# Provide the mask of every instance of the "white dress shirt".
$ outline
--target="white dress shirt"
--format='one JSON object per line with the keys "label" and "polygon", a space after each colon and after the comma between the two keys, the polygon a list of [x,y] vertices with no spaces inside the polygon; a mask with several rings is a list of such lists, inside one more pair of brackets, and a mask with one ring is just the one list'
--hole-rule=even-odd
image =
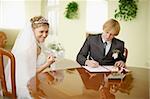
{"label": "white dress shirt", "polygon": [[109,51],[111,46],[111,44],[113,42],[109,41],[105,41],[103,37],[102,38],[103,43],[107,42],[106,48],[105,50],[105,54],[106,56]]}

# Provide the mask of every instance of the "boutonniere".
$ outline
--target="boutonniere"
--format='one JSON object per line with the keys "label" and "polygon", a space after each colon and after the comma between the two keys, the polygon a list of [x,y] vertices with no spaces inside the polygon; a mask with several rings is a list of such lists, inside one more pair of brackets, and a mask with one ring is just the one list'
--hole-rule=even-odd
{"label": "boutonniere", "polygon": [[115,59],[117,59],[120,52],[120,50],[116,49],[115,49],[111,52],[113,52],[112,57]]}

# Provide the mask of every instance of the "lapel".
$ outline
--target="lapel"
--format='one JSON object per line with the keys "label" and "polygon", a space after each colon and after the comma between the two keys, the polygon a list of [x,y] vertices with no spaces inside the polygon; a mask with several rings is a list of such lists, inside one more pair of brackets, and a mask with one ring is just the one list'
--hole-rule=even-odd
{"label": "lapel", "polygon": [[[101,33],[98,38],[98,43],[100,44],[98,44],[100,47],[100,53],[104,53],[104,48],[103,43],[101,35],[102,37]],[[103,56],[103,55],[102,54],[102,56]]]}

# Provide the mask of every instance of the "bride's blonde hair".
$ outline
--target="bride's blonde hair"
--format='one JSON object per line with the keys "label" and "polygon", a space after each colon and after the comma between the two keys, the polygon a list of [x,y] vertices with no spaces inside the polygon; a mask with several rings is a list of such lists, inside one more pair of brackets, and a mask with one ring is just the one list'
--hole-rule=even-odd
{"label": "bride's blonde hair", "polygon": [[47,19],[42,16],[36,16],[30,19],[30,20],[32,28],[34,29],[44,25],[47,25],[49,28],[49,24]]}

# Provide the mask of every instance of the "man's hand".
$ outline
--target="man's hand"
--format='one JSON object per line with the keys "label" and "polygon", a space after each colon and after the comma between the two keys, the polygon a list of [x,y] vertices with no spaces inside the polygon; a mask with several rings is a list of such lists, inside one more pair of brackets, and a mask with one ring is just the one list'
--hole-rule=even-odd
{"label": "man's hand", "polygon": [[86,60],[85,63],[85,65],[92,67],[95,67],[93,68],[100,66],[98,62],[94,60]]}
{"label": "man's hand", "polygon": [[125,63],[124,62],[120,60],[120,61],[115,62],[114,66],[121,67],[125,67]]}

